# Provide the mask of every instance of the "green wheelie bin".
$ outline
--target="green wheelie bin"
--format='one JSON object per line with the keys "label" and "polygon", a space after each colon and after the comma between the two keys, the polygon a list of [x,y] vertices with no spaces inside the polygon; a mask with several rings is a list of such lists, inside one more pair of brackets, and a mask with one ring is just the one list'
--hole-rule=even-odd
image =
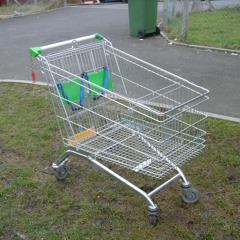
{"label": "green wheelie bin", "polygon": [[128,0],[129,19],[130,31],[130,35],[133,36],[141,38],[147,37],[145,36],[149,35],[154,34],[159,34],[160,30],[157,26],[157,10],[158,0]]}

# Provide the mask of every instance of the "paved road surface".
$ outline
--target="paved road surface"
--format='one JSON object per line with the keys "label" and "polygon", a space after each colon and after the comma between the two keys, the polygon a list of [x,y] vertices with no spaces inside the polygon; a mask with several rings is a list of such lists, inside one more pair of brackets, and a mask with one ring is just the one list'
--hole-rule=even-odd
{"label": "paved road surface", "polygon": [[[40,14],[5,20],[0,22],[0,79],[30,79],[30,66],[27,51],[28,47],[44,45],[65,40],[87,35],[98,32],[113,42],[114,46],[131,54],[141,58],[189,80],[195,83],[207,88],[211,90],[210,99],[206,109],[209,112],[240,118],[240,106],[239,102],[240,84],[240,55],[232,55],[228,53],[214,52],[170,45],[165,40],[158,36],[141,40],[129,36],[127,4],[107,4],[109,5],[68,7]],[[37,75],[37,80],[43,80],[41,75]]]}

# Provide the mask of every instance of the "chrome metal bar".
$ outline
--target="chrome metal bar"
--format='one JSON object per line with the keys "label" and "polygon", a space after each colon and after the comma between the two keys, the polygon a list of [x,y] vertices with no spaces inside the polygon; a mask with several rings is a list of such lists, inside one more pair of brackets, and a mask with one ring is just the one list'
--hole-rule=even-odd
{"label": "chrome metal bar", "polygon": [[153,196],[168,185],[174,181],[181,176],[179,172],[178,174],[173,177],[167,181],[165,182],[161,185],[149,193],[148,194],[149,197],[152,197]]}
{"label": "chrome metal bar", "polygon": [[119,175],[102,164],[98,161],[92,156],[91,157],[89,153],[82,151],[76,151],[75,148],[71,147],[69,147],[58,159],[58,160],[53,163],[52,166],[52,167],[56,169],[70,154],[75,155],[83,157],[88,160],[93,164],[109,175],[118,180],[130,189],[132,190],[145,199],[149,206],[154,209],[157,207],[156,205],[148,194],[124,178]]}
{"label": "chrome metal bar", "polygon": [[112,176],[113,177],[118,180],[132,190],[145,199],[146,201],[151,207],[156,208],[156,205],[148,194],[130,182],[124,178],[114,172],[93,158],[91,157],[87,158],[95,165],[105,172]]}

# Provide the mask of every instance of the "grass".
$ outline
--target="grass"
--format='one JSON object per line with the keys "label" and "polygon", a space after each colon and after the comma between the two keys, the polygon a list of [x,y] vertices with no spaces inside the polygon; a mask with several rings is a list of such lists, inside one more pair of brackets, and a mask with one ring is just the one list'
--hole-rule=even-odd
{"label": "grass", "polygon": [[[67,178],[61,182],[55,180],[50,164],[64,151],[46,87],[31,85],[0,83],[0,90],[0,151],[1,155],[0,164],[0,238],[7,239],[132,239],[237,239],[240,234],[240,213],[239,209],[240,195],[240,125],[236,123],[209,118],[207,122],[207,144],[204,152],[193,160],[184,165],[183,169],[193,184],[201,193],[201,197],[198,203],[191,205],[183,203],[179,194],[180,190],[177,181],[170,185],[153,198],[160,208],[160,223],[155,227],[148,224],[147,207],[142,199],[111,178],[92,166],[82,159],[71,157],[68,164],[69,174]],[[155,179],[116,167],[111,167],[131,181],[136,182],[141,186],[147,183],[161,183]]]}
{"label": "grass", "polygon": [[[227,8],[218,10],[201,12],[194,12],[189,15],[189,23],[188,36],[186,42],[190,44],[202,45],[233,49],[240,49],[239,33],[240,31],[239,18],[240,20],[240,6],[235,8]],[[179,16],[175,19],[170,21],[167,30],[169,37],[173,39],[175,38],[180,39],[179,34],[180,36],[181,17]]]}
{"label": "grass", "polygon": [[63,5],[63,1],[61,0],[52,0],[47,3],[39,2],[36,4],[22,4],[24,5],[14,3],[6,5],[0,7],[0,16],[1,14],[0,19],[3,18],[4,20],[4,16],[10,15],[25,15],[33,13],[37,13],[42,11],[60,7],[61,6]]}
{"label": "grass", "polygon": [[44,4],[42,3],[40,3],[36,5],[25,4],[23,5],[12,4],[5,6],[0,7],[0,15],[9,15],[26,14],[30,14],[30,13],[43,11],[45,8]]}

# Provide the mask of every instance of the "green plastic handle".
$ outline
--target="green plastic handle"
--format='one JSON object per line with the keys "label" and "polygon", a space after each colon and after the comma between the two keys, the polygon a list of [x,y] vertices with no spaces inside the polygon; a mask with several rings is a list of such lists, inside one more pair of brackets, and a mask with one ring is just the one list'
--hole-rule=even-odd
{"label": "green plastic handle", "polygon": [[96,33],[95,34],[83,37],[82,37],[75,39],[65,41],[57,43],[44,46],[40,47],[33,47],[28,49],[28,52],[31,57],[36,57],[40,54],[45,50],[53,48],[58,47],[69,44],[72,44],[74,42],[78,42],[82,41],[96,38],[97,39],[101,41],[105,38],[101,35],[102,34]]}

